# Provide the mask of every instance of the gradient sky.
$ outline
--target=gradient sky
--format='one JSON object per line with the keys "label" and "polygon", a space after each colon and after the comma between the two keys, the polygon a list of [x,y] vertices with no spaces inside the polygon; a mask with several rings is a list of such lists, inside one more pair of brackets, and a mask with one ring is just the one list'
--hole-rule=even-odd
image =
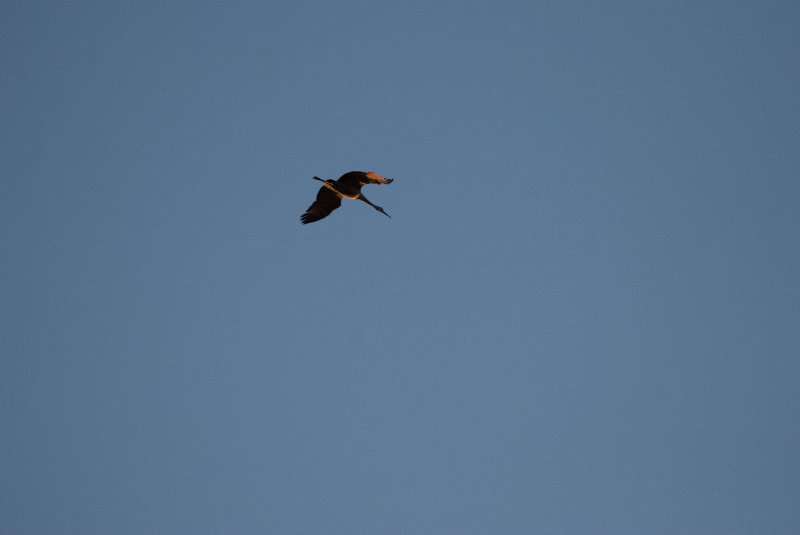
{"label": "gradient sky", "polygon": [[[0,534],[736,534],[800,532],[800,176],[800,5],[796,1],[402,2],[292,0],[259,2],[4,2],[0,10],[0,269]],[[373,170],[396,181],[364,192],[393,216],[392,220],[351,200],[326,220],[302,227],[298,219],[319,190],[311,176],[334,178],[349,170]]]}

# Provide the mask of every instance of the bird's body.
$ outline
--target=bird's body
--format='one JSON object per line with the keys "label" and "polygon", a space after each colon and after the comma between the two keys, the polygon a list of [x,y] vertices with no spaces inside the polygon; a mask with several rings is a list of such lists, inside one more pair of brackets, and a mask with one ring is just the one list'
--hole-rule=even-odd
{"label": "bird's body", "polygon": [[318,177],[312,177],[316,180],[323,182],[323,186],[319,190],[315,201],[301,217],[302,224],[308,224],[324,218],[341,206],[341,198],[363,201],[388,217],[391,217],[382,208],[372,203],[361,194],[361,189],[364,185],[371,184],[385,185],[390,183],[394,180],[383,177],[373,172],[352,171],[343,175],[337,180],[324,180]]}

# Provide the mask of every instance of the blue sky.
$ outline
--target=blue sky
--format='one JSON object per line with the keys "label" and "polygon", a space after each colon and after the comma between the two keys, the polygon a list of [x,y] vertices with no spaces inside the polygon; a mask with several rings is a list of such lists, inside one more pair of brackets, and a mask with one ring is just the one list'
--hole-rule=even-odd
{"label": "blue sky", "polygon": [[[338,534],[798,533],[800,486],[798,396],[800,340],[800,104],[800,9],[795,2],[272,2],[5,2],[0,10],[0,230],[3,248],[0,283],[0,426],[0,533],[254,533]],[[389,220],[362,203],[348,202],[328,219],[303,227],[298,220],[319,189],[312,175],[334,178],[349,170],[373,170],[396,181],[364,192],[394,217]]]}

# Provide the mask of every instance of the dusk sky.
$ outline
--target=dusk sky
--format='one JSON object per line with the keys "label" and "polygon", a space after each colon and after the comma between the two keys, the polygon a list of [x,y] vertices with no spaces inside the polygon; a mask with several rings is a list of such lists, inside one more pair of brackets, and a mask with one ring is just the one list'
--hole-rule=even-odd
{"label": "dusk sky", "polygon": [[[398,534],[797,534],[800,526],[800,3],[794,1],[408,1],[52,2],[11,0],[0,8],[0,534]],[[299,219],[320,188],[313,176],[333,179],[350,170],[374,171],[395,181],[363,190],[391,219],[353,200],[322,221],[302,226]]]}

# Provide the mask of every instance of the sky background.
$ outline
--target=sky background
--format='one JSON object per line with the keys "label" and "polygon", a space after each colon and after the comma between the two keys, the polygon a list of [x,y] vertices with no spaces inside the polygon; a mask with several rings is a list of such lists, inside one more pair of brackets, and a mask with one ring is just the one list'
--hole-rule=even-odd
{"label": "sky background", "polygon": [[[405,2],[276,0],[267,2],[4,2],[0,8],[0,534],[582,534],[787,534],[800,532],[800,465],[800,176],[800,4],[794,1]],[[392,219],[353,201],[322,221],[302,227],[298,219],[319,190],[311,176],[335,178],[350,170],[377,171],[395,183],[364,190]]]}

